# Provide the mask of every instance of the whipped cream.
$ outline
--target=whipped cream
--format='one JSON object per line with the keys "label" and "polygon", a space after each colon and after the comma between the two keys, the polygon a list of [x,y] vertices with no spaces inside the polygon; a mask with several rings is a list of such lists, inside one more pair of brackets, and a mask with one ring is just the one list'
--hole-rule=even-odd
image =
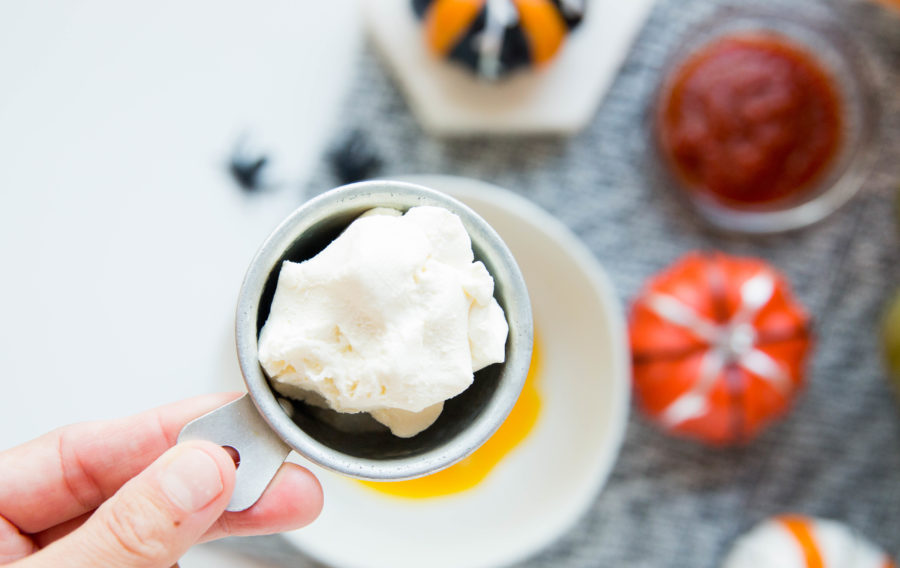
{"label": "whipped cream", "polygon": [[392,209],[376,208],[359,217],[337,238],[312,259],[299,263],[283,262],[270,312],[259,338],[259,360],[277,392],[346,413],[367,412],[398,436],[411,437],[431,425],[440,415],[444,401],[463,392],[472,382],[474,371],[504,360],[508,326],[502,309],[493,297],[494,281],[482,263],[475,262],[469,237],[459,217],[441,207],[413,207],[404,214]]}

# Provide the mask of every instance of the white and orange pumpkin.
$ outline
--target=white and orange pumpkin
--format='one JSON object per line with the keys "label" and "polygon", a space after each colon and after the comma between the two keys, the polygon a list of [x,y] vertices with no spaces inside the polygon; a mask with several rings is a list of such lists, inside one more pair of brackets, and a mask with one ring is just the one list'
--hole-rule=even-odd
{"label": "white and orange pumpkin", "polygon": [[798,515],[783,515],[766,520],[738,539],[723,563],[722,568],[895,568],[895,563],[883,552],[861,535],[840,522]]}

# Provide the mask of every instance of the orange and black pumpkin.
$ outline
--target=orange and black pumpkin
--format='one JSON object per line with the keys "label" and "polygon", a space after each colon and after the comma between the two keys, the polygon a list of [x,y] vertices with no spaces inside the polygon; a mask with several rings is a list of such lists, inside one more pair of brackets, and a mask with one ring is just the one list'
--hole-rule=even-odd
{"label": "orange and black pumpkin", "polygon": [[586,0],[412,0],[413,8],[423,23],[426,42],[430,50],[438,55],[463,64],[481,76],[492,79],[502,76],[516,69],[542,65],[551,60],[558,51],[567,35],[582,19]]}

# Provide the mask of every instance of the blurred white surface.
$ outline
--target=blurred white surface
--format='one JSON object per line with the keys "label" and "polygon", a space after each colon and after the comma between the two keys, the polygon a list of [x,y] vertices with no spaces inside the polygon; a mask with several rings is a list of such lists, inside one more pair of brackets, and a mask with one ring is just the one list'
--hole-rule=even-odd
{"label": "blurred white surface", "polygon": [[282,566],[258,560],[251,560],[245,557],[234,554],[228,550],[208,545],[198,545],[189,550],[187,554],[179,560],[179,565],[183,568],[283,568]]}
{"label": "blurred white surface", "polygon": [[[336,114],[361,39],[359,20],[354,0],[320,2],[203,0],[191,2],[42,1],[10,0],[0,3],[0,234],[0,294],[4,299],[0,352],[4,389],[0,404],[5,426],[0,432],[0,449],[15,445],[67,422],[122,416],[184,397],[241,386],[232,347],[233,305],[248,261],[269,231],[301,201],[300,181],[320,156]],[[278,171],[297,182],[260,195],[245,195],[227,176],[225,163],[240,134],[249,131],[255,146],[275,152]],[[225,566],[214,555],[192,554],[183,566]]]}

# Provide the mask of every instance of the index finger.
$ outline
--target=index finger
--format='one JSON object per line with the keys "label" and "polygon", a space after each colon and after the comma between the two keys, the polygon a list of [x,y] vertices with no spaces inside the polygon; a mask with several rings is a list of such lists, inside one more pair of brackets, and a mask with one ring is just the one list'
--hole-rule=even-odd
{"label": "index finger", "polygon": [[237,398],[240,393],[220,393],[196,397],[154,409],[131,417],[109,421],[80,423],[60,428],[29,442],[0,453],[0,514],[24,532],[35,533],[93,510],[174,444],[180,430],[187,422]]}

